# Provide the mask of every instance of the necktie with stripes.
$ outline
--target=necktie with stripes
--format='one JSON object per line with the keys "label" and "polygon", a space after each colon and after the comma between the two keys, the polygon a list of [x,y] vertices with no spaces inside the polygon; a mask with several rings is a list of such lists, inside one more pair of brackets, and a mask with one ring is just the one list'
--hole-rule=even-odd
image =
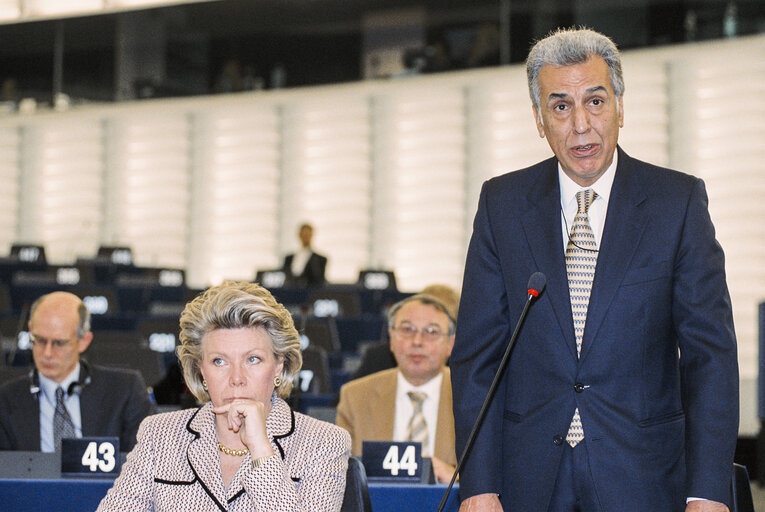
{"label": "necktie with stripes", "polygon": [[428,430],[423,411],[423,404],[427,396],[425,393],[411,391],[406,393],[412,402],[413,408],[413,413],[408,425],[408,433],[407,440],[422,443],[423,450],[427,446],[429,439]]}
{"label": "necktie with stripes", "polygon": [[[593,232],[589,222],[588,211],[590,206],[598,195],[591,189],[587,189],[576,193],[577,205],[577,213],[573,221],[565,256],[569,285],[570,297],[575,333],[577,356],[581,354],[582,339],[586,321],[588,305],[598,256],[597,246]],[[578,407],[575,411],[566,436],[566,441],[573,447],[585,438]]]}
{"label": "necktie with stripes", "polygon": [[60,387],[56,387],[56,406],[53,421],[54,445],[56,451],[61,450],[61,438],[72,438],[76,437],[75,429],[72,420],[64,402],[64,390]]}

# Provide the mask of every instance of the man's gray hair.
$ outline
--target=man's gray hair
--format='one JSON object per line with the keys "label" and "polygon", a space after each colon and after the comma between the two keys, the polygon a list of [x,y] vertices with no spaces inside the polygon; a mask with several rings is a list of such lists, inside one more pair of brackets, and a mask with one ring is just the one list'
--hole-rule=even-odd
{"label": "man's gray hair", "polygon": [[527,76],[530,96],[535,108],[540,112],[540,89],[538,77],[541,70],[545,65],[549,65],[558,67],[583,63],[593,56],[599,56],[604,59],[609,69],[611,84],[617,98],[622,96],[625,89],[619,50],[610,38],[593,30],[583,29],[559,29],[536,43],[530,51],[526,61]]}
{"label": "man's gray hair", "polygon": [[447,316],[448,320],[448,336],[454,335],[456,328],[456,319],[452,314],[450,310],[443,301],[436,297],[425,293],[420,293],[408,297],[398,302],[391,306],[387,313],[388,327],[391,329],[395,328],[395,318],[397,314],[403,306],[411,302],[419,302],[433,307]]}

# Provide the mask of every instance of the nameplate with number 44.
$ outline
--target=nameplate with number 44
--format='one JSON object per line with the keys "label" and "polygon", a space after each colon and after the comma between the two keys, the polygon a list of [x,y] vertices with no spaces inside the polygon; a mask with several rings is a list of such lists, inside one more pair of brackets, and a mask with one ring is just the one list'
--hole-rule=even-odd
{"label": "nameplate with number 44", "polygon": [[61,476],[114,477],[119,476],[120,466],[119,437],[84,437],[80,438],[62,439],[61,466]]}
{"label": "nameplate with number 44", "polygon": [[421,480],[423,465],[420,442],[413,442],[363,441],[362,450],[362,459],[368,478],[373,480],[378,479],[417,482]]}

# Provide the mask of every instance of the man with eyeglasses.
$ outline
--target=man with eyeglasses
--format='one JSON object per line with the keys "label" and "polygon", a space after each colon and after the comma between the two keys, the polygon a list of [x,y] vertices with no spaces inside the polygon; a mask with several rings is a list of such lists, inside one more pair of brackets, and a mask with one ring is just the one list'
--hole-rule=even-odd
{"label": "man with eyeglasses", "polygon": [[28,375],[11,381],[0,387],[0,450],[15,450],[53,452],[59,450],[62,438],[90,436],[119,436],[121,451],[129,451],[134,446],[139,423],[150,413],[152,406],[143,379],[137,371],[99,367],[87,364],[80,356],[92,342],[93,334],[90,330],[90,315],[84,304],[77,296],[67,292],[53,292],[39,298],[32,304],[28,326],[32,344],[34,367]]}
{"label": "man with eyeglasses", "polygon": [[388,328],[391,349],[399,367],[381,371],[347,383],[341,388],[336,423],[350,432],[352,439],[352,455],[360,456],[363,441],[418,441],[422,443],[422,455],[431,457],[435,476],[440,481],[449,481],[456,465],[454,446],[454,423],[452,413],[452,397],[449,368],[445,367],[453,346],[456,323],[448,307],[433,296],[418,293],[393,305],[388,312]]}

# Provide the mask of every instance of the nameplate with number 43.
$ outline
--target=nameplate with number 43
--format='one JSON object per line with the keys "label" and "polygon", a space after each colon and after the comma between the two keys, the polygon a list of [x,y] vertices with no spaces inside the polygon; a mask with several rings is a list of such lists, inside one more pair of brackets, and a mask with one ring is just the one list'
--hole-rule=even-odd
{"label": "nameplate with number 43", "polygon": [[119,437],[84,437],[80,438],[62,439],[61,476],[80,476],[95,477],[99,476],[114,477],[118,476],[120,469]]}

